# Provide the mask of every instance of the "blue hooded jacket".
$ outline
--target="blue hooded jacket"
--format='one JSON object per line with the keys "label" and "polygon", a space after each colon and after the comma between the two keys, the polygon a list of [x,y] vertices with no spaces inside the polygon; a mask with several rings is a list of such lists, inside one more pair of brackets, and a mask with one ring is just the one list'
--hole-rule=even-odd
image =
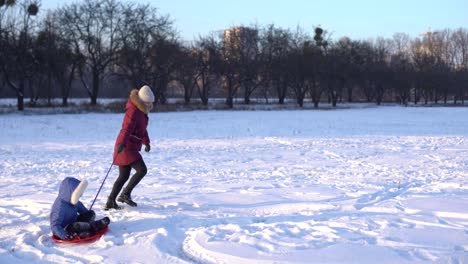
{"label": "blue hooded jacket", "polygon": [[72,194],[77,188],[80,183],[78,179],[71,177],[67,177],[61,183],[58,196],[54,202],[50,215],[50,222],[52,233],[56,236],[61,239],[65,239],[67,234],[67,233],[64,229],[67,225],[76,222],[79,214],[85,213],[88,209],[79,201],[75,204],[71,203],[71,198]]}

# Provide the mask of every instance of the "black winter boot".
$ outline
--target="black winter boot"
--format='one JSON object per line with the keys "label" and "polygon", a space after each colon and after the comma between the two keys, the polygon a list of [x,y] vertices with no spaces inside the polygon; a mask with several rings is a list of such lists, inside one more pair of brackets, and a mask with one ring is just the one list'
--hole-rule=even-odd
{"label": "black winter boot", "polygon": [[106,203],[106,206],[105,204],[104,210],[107,210],[105,211],[112,209],[121,210],[122,208],[121,206],[117,205],[116,201],[113,199],[109,198]]}
{"label": "black winter boot", "polygon": [[91,228],[90,223],[86,222],[75,222],[70,225],[67,225],[65,229],[67,232],[76,233],[86,232],[90,230]]}
{"label": "black winter boot", "polygon": [[131,199],[131,195],[129,194],[122,193],[118,198],[117,200],[120,202],[125,203],[131,206],[132,207],[137,207],[137,203],[136,203]]}
{"label": "black winter boot", "polygon": [[77,235],[81,238],[86,238],[91,236],[92,235],[91,232],[85,231],[86,232],[82,232]]}
{"label": "black winter boot", "polygon": [[101,219],[96,221],[91,222],[91,224],[90,224],[93,231],[93,232],[97,232],[105,228],[109,225],[110,221],[111,220],[107,217],[105,217]]}
{"label": "black winter boot", "polygon": [[89,210],[85,212],[81,214],[80,214],[77,220],[79,222],[90,222],[95,220],[95,216],[96,216],[94,211],[93,210]]}

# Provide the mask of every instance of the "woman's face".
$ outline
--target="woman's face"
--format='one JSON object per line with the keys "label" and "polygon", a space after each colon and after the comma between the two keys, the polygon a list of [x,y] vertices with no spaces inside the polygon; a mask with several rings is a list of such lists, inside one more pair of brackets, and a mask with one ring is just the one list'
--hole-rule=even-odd
{"label": "woman's face", "polygon": [[150,110],[153,108],[153,103],[151,102],[144,102],[145,106]]}

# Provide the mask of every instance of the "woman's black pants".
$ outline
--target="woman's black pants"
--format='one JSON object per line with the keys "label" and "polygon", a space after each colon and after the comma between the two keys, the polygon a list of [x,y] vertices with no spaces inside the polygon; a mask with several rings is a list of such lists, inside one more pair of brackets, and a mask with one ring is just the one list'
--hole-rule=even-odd
{"label": "woman's black pants", "polygon": [[119,166],[119,175],[113,186],[113,188],[110,195],[109,194],[109,199],[115,200],[117,196],[120,192],[122,188],[129,178],[132,167],[136,171],[124,189],[121,195],[127,195],[129,198],[132,191],[135,187],[147,173],[147,168],[142,158],[128,165],[123,166]]}

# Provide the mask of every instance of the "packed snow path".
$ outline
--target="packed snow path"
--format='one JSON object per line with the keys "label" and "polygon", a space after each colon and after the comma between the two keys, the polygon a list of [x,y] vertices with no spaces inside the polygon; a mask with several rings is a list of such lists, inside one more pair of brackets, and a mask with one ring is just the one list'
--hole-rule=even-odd
{"label": "packed snow path", "polygon": [[62,178],[69,176],[88,178],[89,186],[81,200],[86,206],[90,205],[111,163],[113,144],[121,125],[123,114],[39,115],[0,114],[0,263],[135,263],[391,263],[468,263],[468,108],[422,108],[381,107],[327,111],[219,111],[172,113],[151,113],[149,132],[152,142],[152,152],[143,154],[149,172],[132,194],[139,207],[107,212],[101,209],[119,170],[113,168],[94,207],[98,216],[109,215],[112,221],[109,232],[94,244],[74,246],[57,245],[50,239],[49,212]]}

